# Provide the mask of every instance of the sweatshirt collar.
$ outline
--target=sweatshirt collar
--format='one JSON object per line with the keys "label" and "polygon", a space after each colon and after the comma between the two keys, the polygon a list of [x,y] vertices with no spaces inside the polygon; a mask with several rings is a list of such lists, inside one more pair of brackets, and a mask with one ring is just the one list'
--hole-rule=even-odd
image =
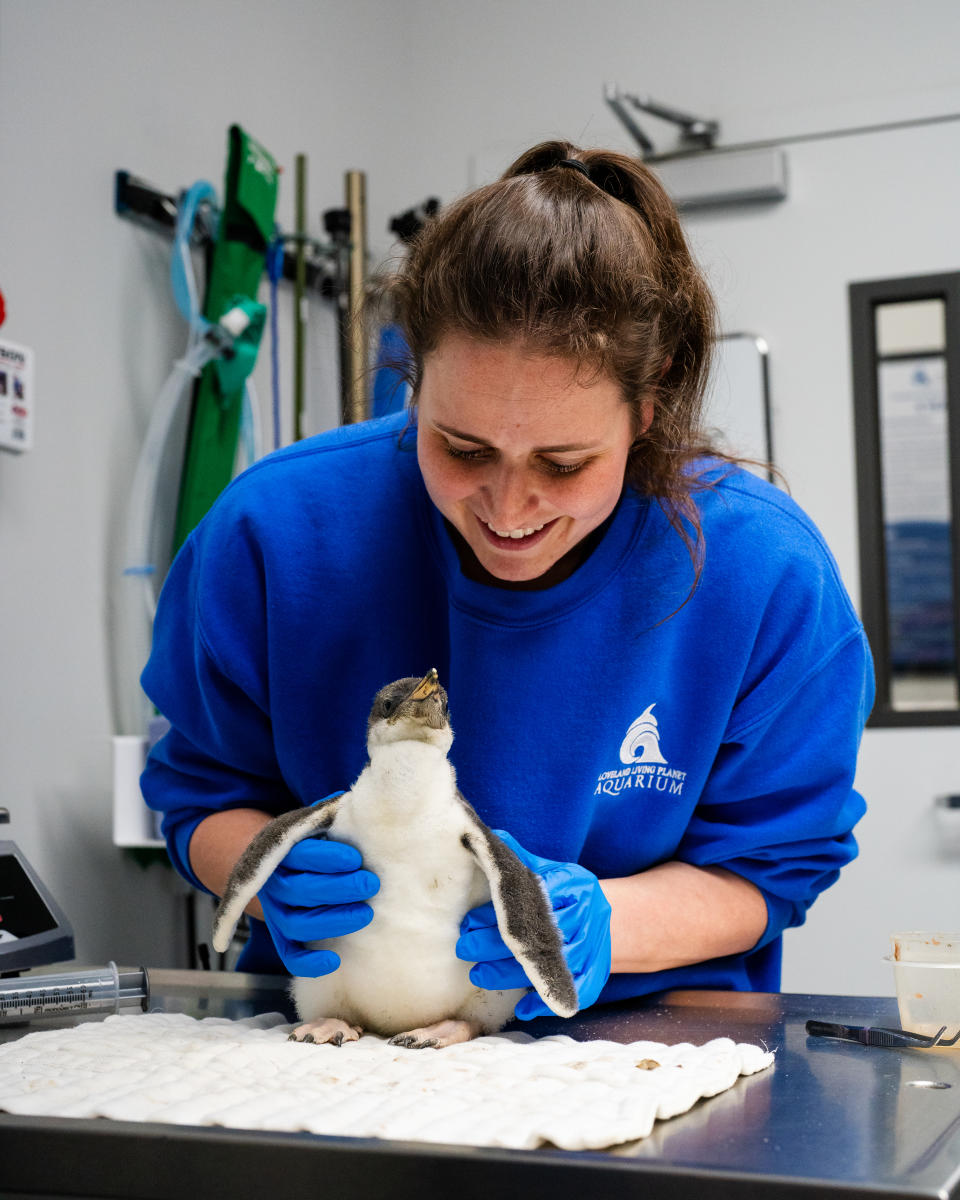
{"label": "sweatshirt collar", "polygon": [[514,626],[533,625],[562,617],[603,589],[623,565],[640,536],[649,507],[646,499],[629,490],[624,493],[602,538],[587,559],[565,580],[549,588],[527,591],[507,589],[469,579],[463,574],[457,549],[442,515],[429,498],[421,478],[420,485],[420,521],[432,553],[446,582],[451,602],[458,609],[481,620]]}

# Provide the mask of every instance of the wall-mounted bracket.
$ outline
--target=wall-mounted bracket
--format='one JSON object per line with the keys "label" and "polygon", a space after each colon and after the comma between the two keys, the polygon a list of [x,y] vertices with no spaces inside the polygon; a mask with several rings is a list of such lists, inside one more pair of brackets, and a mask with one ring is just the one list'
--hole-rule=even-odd
{"label": "wall-mounted bracket", "polygon": [[[605,101],[638,144],[641,158],[656,171],[680,212],[698,209],[782,201],[788,194],[786,154],[779,146],[770,144],[724,148],[715,145],[720,132],[720,122],[680,111],[645,96],[639,96],[608,86],[604,89]],[[680,134],[677,146],[667,152],[657,152],[654,144],[634,118],[634,111],[647,113],[678,126]]]}
{"label": "wall-mounted bracket", "polygon": [[[178,210],[178,199],[126,171],[118,170],[115,174],[114,209],[118,215],[139,225],[172,238],[176,227]],[[306,287],[329,299],[336,298],[341,290],[339,264],[342,254],[342,246],[308,239],[306,259]],[[200,204],[194,225],[192,243],[200,248],[208,249],[215,236],[219,214],[210,204]],[[282,277],[294,282],[297,270],[296,235],[280,235],[293,248],[284,250]],[[332,210],[324,218],[337,217],[335,223],[339,231],[343,228],[343,213],[349,223],[349,214],[344,210]]]}
{"label": "wall-mounted bracket", "polygon": [[389,231],[397,236],[399,240],[405,244],[410,244],[429,219],[436,215],[440,208],[440,200],[435,197],[430,197],[418,205],[392,218],[388,224]]}
{"label": "wall-mounted bracket", "polygon": [[603,98],[637,142],[642,156],[648,157],[657,153],[654,144],[634,118],[631,110],[638,110],[675,125],[680,129],[678,151],[712,150],[719,135],[720,126],[718,121],[689,114],[661,103],[648,96],[643,96],[621,91],[618,87],[606,85]]}

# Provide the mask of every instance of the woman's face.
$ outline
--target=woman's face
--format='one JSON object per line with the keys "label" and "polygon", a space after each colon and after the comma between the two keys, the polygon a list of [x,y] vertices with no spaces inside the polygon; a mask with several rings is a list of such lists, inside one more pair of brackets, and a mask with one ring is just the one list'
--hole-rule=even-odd
{"label": "woman's face", "polygon": [[583,381],[577,379],[576,364],[566,358],[531,353],[515,342],[490,343],[450,334],[424,360],[418,407],[418,459],[428,493],[439,511],[456,527],[487,572],[505,581],[528,581],[539,577],[611,514],[621,494],[628,454],[638,430],[617,384],[607,375],[586,375]]}

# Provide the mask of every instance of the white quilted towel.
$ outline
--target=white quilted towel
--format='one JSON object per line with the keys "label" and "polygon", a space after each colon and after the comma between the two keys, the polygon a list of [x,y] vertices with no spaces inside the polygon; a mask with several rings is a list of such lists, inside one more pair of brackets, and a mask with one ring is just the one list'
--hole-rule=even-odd
{"label": "white quilted towel", "polygon": [[728,1090],[739,1078],[771,1066],[774,1055],[758,1046],[720,1038],[699,1047],[687,1044],[579,1042],[563,1035],[538,1039],[519,1033],[490,1036],[444,1049],[409,1050],[370,1035],[340,1047],[289,1042],[291,1027],[279,1013],[238,1021],[156,1013],[113,1017],[67,1029],[40,1031],[0,1046],[0,1110],[17,1114],[115,1119],[533,1149],[544,1142],[565,1149],[599,1149],[648,1136],[656,1121],[686,1112],[697,1100]]}

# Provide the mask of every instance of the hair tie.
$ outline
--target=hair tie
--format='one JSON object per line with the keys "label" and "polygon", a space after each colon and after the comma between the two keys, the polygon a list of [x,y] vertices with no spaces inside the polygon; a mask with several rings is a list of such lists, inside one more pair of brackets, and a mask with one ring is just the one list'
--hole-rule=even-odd
{"label": "hair tie", "polygon": [[617,171],[602,161],[598,162],[593,170],[581,161],[568,158],[563,158],[552,165],[574,169],[581,173],[600,190],[610,197],[626,204],[638,214],[646,227],[652,232],[652,227],[646,213],[638,201],[628,197],[625,192],[624,184]]}
{"label": "hair tie", "polygon": [[566,167],[574,169],[583,174],[586,178],[591,179],[590,171],[586,164],[580,161],[566,158],[558,161],[555,165],[561,167]]}

